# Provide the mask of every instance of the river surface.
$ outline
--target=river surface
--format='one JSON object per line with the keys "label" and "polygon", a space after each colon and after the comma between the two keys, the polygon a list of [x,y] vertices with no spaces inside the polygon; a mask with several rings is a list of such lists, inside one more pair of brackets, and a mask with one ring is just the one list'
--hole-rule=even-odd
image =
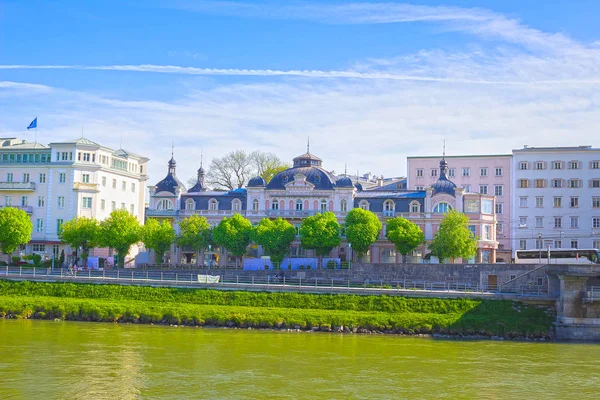
{"label": "river surface", "polygon": [[177,327],[0,319],[0,399],[123,399],[146,398],[171,399],[196,398],[291,398],[363,398],[451,399],[462,398],[493,399],[597,399],[600,395],[600,344],[473,341],[460,341],[376,335],[378,336]]}

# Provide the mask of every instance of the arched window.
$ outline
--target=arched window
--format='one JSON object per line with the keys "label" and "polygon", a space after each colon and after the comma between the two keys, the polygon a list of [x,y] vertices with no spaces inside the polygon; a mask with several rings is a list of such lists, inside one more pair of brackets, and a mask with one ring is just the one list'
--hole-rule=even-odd
{"label": "arched window", "polygon": [[341,200],[340,207],[341,212],[347,212],[347,204],[346,200]]}
{"label": "arched window", "polygon": [[195,205],[195,203],[193,199],[187,199],[185,203],[185,206],[186,210],[193,210]]}
{"label": "arched window", "polygon": [[238,211],[241,210],[241,201],[238,199],[234,199],[232,202],[232,208],[234,211]]}
{"label": "arched window", "polygon": [[279,210],[279,203],[275,198],[272,202],[271,207],[272,210]]}
{"label": "arched window", "polygon": [[157,210],[172,210],[173,208],[173,204],[170,200],[166,199],[161,199],[157,204]]}
{"label": "arched window", "polygon": [[295,209],[298,211],[302,211],[303,209],[303,204],[302,200],[296,200],[296,205]]}
{"label": "arched window", "polygon": [[252,210],[254,211],[258,211],[259,206],[259,202],[258,199],[254,199],[252,205]]}
{"label": "arched window", "polygon": [[323,213],[327,211],[327,202],[324,198],[320,203],[320,212]]}
{"label": "arched window", "polygon": [[420,203],[415,201],[414,201],[410,203],[410,212],[413,213],[419,213],[420,211]]}
{"label": "arched window", "polygon": [[210,199],[209,202],[209,210],[213,211],[218,210],[218,203],[216,199]]}
{"label": "arched window", "polygon": [[435,213],[446,213],[451,210],[452,210],[452,206],[448,203],[444,202],[440,202],[434,206],[433,211]]}
{"label": "arched window", "polygon": [[368,201],[364,200],[362,200],[361,202],[360,200],[359,207],[365,210],[369,210],[369,205]]}
{"label": "arched window", "polygon": [[394,211],[394,202],[390,200],[386,200],[384,203],[384,210],[390,212],[390,211]]}

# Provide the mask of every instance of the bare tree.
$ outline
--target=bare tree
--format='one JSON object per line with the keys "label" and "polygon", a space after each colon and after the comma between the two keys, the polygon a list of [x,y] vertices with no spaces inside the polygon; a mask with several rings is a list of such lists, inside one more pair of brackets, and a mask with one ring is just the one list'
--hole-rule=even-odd
{"label": "bare tree", "polygon": [[235,150],[219,158],[214,158],[211,162],[207,175],[207,184],[214,186],[227,188],[230,190],[243,187],[252,176],[253,170],[250,155],[243,150]]}

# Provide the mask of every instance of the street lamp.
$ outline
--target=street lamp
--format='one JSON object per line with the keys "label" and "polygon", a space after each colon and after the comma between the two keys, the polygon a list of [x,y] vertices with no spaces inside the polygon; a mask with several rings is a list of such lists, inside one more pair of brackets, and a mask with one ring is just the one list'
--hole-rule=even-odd
{"label": "street lamp", "polygon": [[541,264],[542,254],[542,233],[538,233],[538,239],[539,257],[539,264]]}
{"label": "street lamp", "polygon": [[208,265],[208,269],[209,271],[211,266],[212,260],[212,256],[211,249],[212,245],[210,243],[208,246],[209,253],[209,257],[210,259]]}
{"label": "street lamp", "polygon": [[349,271],[351,267],[352,256],[351,249],[352,247],[350,242],[348,242],[348,267]]}

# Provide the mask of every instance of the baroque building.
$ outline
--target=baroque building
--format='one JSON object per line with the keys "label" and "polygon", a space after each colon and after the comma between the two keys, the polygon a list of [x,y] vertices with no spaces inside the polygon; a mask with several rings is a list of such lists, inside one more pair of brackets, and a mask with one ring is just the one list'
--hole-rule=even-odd
{"label": "baroque building", "polygon": [[[387,219],[402,216],[414,222],[424,231],[427,242],[431,240],[446,212],[456,208],[470,217],[469,227],[478,238],[478,254],[473,261],[491,263],[495,262],[497,245],[494,196],[480,193],[466,193],[464,189],[458,187],[447,178],[448,165],[444,157],[440,162],[438,179],[423,190],[407,190],[402,183],[379,184],[366,189],[346,175],[337,176],[323,168],[323,161],[308,151],[293,159],[293,166],[277,174],[268,183],[261,177],[251,178],[246,187],[229,191],[216,191],[208,190],[205,183],[205,172],[201,164],[196,184],[188,190],[176,177],[176,164],[174,159],[169,160],[167,176],[155,185],[150,187],[150,203],[145,216],[155,218],[169,218],[177,231],[179,221],[193,214],[205,216],[210,224],[215,226],[225,217],[239,213],[256,225],[262,218],[283,218],[299,230],[304,218],[319,213],[330,211],[336,215],[339,223],[343,224],[347,213],[353,208],[361,208],[372,211],[379,217],[384,227],[378,239],[371,247],[366,256],[370,263],[399,263],[402,259],[393,246],[385,237],[385,223]],[[170,262],[174,264],[195,262],[197,255],[193,249],[178,249],[174,245]],[[211,249],[204,258],[204,263],[217,263],[222,266],[233,262],[223,249]],[[331,252],[330,257],[345,260],[352,258],[351,248],[342,236],[342,244]],[[291,245],[290,257],[314,257],[313,252],[302,249],[299,238]],[[419,262],[428,252],[424,244],[412,254],[413,262]],[[262,255],[261,249],[255,246],[248,251],[251,256],[258,257]]]}

